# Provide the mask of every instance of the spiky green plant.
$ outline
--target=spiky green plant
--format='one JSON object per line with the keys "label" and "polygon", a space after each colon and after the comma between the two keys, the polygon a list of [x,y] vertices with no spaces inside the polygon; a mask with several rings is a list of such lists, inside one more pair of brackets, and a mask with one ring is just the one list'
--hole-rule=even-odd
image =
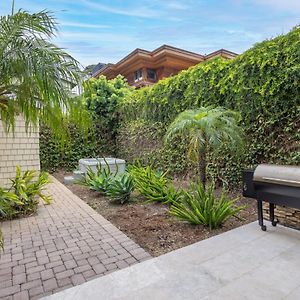
{"label": "spiky green plant", "polygon": [[189,140],[190,140],[188,150],[188,158],[195,162],[198,162],[198,168],[200,177],[200,181],[205,187],[206,181],[206,169],[208,152],[215,153],[222,148],[227,148],[232,152],[241,152],[243,145],[243,134],[242,129],[238,124],[239,119],[240,117],[238,113],[219,107],[215,108],[209,107],[203,107],[193,110],[187,110],[178,115],[172,124],[168,128],[165,138],[166,142],[169,142],[174,135],[179,133],[188,136]]}
{"label": "spiky green plant", "polygon": [[167,172],[163,172],[155,170],[150,166],[143,167],[139,165],[129,167],[129,172],[133,177],[135,186],[138,191],[146,198],[147,202],[162,202],[167,204],[171,203],[177,199],[179,193],[174,187],[171,182],[167,177]]}
{"label": "spiky green plant", "polygon": [[15,12],[13,8],[11,14],[0,16],[0,114],[2,122],[7,130],[14,130],[15,116],[20,113],[24,118],[27,128],[32,126],[37,127],[40,121],[48,125],[57,136],[62,136],[66,128],[64,120],[66,116],[72,116],[82,128],[89,125],[87,114],[80,106],[81,102],[71,98],[71,87],[81,83],[82,77],[78,62],[67,53],[52,43],[51,39],[57,34],[57,23],[51,12],[45,10],[33,14],[23,10]]}
{"label": "spiky green plant", "polygon": [[192,224],[196,225],[201,224],[207,226],[211,229],[215,229],[219,227],[231,217],[235,215],[245,207],[241,206],[236,206],[235,204],[238,199],[229,200],[224,192],[222,194],[219,199],[214,195],[214,186],[211,185],[207,190],[204,188],[203,184],[200,183],[196,185],[192,185],[192,189],[195,192],[184,191],[182,195],[178,200],[179,201],[173,203],[170,209],[170,213],[178,218],[183,221],[186,221]]}
{"label": "spiky green plant", "polygon": [[116,202],[122,204],[129,201],[131,193],[134,191],[134,182],[132,177],[129,173],[125,172],[126,173],[121,174],[113,179],[111,183],[108,187],[106,191],[106,195],[110,197]]}
{"label": "spiky green plant", "polygon": [[97,191],[103,194],[105,194],[109,186],[118,173],[118,168],[117,168],[115,173],[112,173],[108,164],[105,159],[104,159],[106,166],[102,166],[100,162],[96,167],[96,171],[93,171],[89,166],[85,175],[79,180],[76,183],[86,186],[87,186],[92,190]]}
{"label": "spiky green plant", "polygon": [[52,197],[44,193],[46,185],[50,182],[48,176],[47,172],[42,172],[37,175],[37,171],[31,170],[26,171],[22,174],[20,166],[16,166],[16,175],[14,179],[11,179],[12,185],[10,191],[14,193],[22,204],[20,205],[16,204],[14,207],[17,213],[26,213],[24,214],[35,212],[40,199],[42,199],[46,204],[50,204]]}

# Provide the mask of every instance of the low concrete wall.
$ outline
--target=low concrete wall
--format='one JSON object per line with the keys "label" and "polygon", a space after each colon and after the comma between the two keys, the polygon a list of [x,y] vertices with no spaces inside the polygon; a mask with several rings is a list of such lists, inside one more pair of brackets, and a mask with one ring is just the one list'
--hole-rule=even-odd
{"label": "low concrete wall", "polygon": [[7,134],[4,129],[0,119],[0,186],[6,186],[10,183],[9,179],[15,177],[15,169],[17,165],[20,165],[22,170],[23,171],[31,169],[40,170],[39,147],[39,132],[26,133],[25,129],[25,125],[24,121],[22,117],[16,117],[15,131],[13,135],[12,133]]}

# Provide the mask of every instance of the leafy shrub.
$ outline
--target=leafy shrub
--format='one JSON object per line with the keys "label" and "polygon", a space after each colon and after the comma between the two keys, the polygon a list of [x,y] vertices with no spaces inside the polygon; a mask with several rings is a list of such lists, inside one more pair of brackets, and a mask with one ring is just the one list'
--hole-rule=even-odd
{"label": "leafy shrub", "polygon": [[0,218],[11,218],[16,217],[22,214],[26,214],[31,213],[36,211],[40,197],[48,205],[51,201],[51,196],[44,194],[44,190],[45,186],[49,183],[48,174],[42,171],[38,176],[36,171],[32,170],[27,171],[21,174],[20,166],[16,166],[16,174],[15,178],[11,180],[12,182],[11,186],[8,191],[0,187]]}
{"label": "leafy shrub", "polygon": [[119,175],[114,178],[108,187],[106,191],[106,195],[110,197],[116,202],[122,204],[129,201],[131,193],[133,192],[134,188],[134,184],[132,176],[128,173],[124,173]]}
{"label": "leafy shrub", "polygon": [[14,206],[19,205],[23,205],[23,204],[19,199],[17,195],[6,190],[2,188],[0,188],[0,217],[5,217],[10,218],[14,216],[16,212],[14,208]]}
{"label": "leafy shrub", "polygon": [[243,207],[239,207],[235,205],[236,199],[232,200],[228,200],[224,192],[218,200],[214,195],[214,187],[210,186],[206,191],[202,183],[195,186],[192,186],[195,191],[194,193],[184,191],[178,201],[173,203],[170,209],[170,213],[175,216],[181,220],[186,221],[192,224],[196,225],[201,224],[207,226],[211,229],[215,229],[221,226],[225,221],[231,217],[236,215]]}
{"label": "leafy shrub", "polygon": [[22,176],[20,166],[16,166],[16,174],[15,178],[11,180],[12,184],[10,190],[12,190],[22,204],[20,206],[17,202],[13,208],[19,213],[25,214],[35,212],[37,208],[39,198],[41,198],[46,204],[50,204],[51,200],[51,196],[44,194],[44,188],[49,182],[48,174],[45,172],[41,172],[37,177],[37,171],[33,170],[25,171]]}
{"label": "leafy shrub", "polygon": [[131,166],[129,170],[130,173],[133,177],[135,186],[138,191],[146,198],[147,202],[154,202],[171,203],[177,199],[178,193],[167,178],[166,176],[166,172],[164,173],[160,171],[153,170],[151,166],[143,167],[138,165],[136,166]]}

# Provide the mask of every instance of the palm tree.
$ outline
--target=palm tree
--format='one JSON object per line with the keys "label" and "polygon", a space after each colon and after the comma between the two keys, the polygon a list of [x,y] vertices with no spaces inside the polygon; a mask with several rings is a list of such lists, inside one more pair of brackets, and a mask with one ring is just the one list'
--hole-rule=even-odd
{"label": "palm tree", "polygon": [[74,110],[75,104],[78,105],[71,97],[71,89],[67,87],[71,83],[75,85],[80,82],[81,74],[78,62],[67,53],[50,42],[57,32],[57,25],[55,19],[49,11],[43,11],[31,14],[23,10],[14,13],[14,2],[13,2],[11,15],[0,16],[0,113],[1,119],[7,130],[14,129],[15,115],[22,114],[25,120],[27,129],[31,126],[37,126],[40,120],[50,127],[56,132],[62,132],[62,122],[67,115],[76,111],[77,120],[84,121],[81,114],[82,110],[78,108]]}
{"label": "palm tree", "polygon": [[243,135],[241,127],[238,126],[239,114],[230,110],[227,110],[221,107],[214,108],[210,107],[203,107],[193,110],[187,110],[179,114],[177,117],[169,127],[165,137],[165,139],[168,143],[175,134],[183,134],[189,137],[188,157],[193,161],[198,162],[198,168],[201,182],[205,187],[206,181],[206,174],[207,156],[209,151],[215,153],[222,148],[225,147],[232,151],[237,151],[242,149],[243,141]]}

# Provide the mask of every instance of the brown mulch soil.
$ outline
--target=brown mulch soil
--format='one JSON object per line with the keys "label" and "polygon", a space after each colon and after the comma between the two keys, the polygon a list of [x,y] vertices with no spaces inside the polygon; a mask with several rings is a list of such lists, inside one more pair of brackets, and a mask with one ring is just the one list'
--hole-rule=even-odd
{"label": "brown mulch soil", "polygon": [[[144,204],[137,194],[133,194],[131,203],[122,205],[118,205],[113,203],[106,197],[101,196],[96,192],[90,190],[86,187],[75,184],[67,185],[70,190],[118,228],[153,256],[157,256],[224,232],[256,220],[256,202],[248,198],[243,198],[239,193],[235,192],[230,193],[231,198],[241,197],[238,203],[247,207],[238,215],[242,220],[236,218],[232,218],[226,222],[222,228],[211,231],[207,228],[201,225],[196,226],[185,223],[179,221],[168,213],[168,206],[160,203],[156,203]],[[70,175],[60,170],[52,175],[63,183],[63,176]]]}

